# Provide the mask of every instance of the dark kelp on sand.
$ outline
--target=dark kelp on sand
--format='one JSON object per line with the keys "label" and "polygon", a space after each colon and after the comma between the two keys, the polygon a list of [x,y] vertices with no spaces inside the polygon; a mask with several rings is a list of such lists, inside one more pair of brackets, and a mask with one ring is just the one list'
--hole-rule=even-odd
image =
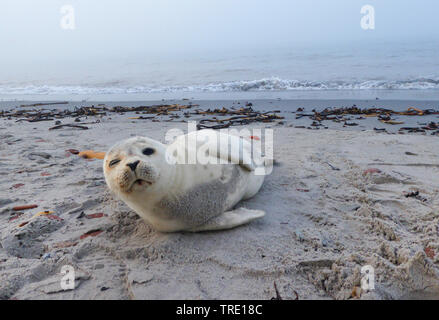
{"label": "dark kelp on sand", "polygon": [[[321,111],[312,110],[312,113],[305,113],[303,107],[296,110],[296,119],[300,119],[306,117],[313,121],[311,126],[316,127],[323,126],[323,121],[331,121],[339,123],[343,123],[343,126],[357,126],[358,122],[348,122],[354,120],[363,120],[367,118],[377,118],[381,123],[389,125],[401,125],[405,122],[394,119],[395,116],[405,116],[409,117],[416,116],[430,116],[439,115],[439,110],[429,109],[423,110],[412,107],[405,111],[397,111],[389,109],[373,107],[371,108],[360,108],[355,105],[351,107],[331,108],[327,108]],[[422,124],[416,127],[402,127],[397,131],[401,134],[406,133],[424,133],[428,131],[433,131],[431,135],[439,135],[439,123],[431,122],[430,123]],[[380,132],[387,132],[386,128],[374,128],[375,131]]]}
{"label": "dark kelp on sand", "polygon": [[[68,109],[23,109],[24,106],[20,106],[20,109],[14,109],[7,111],[0,111],[0,118],[6,118],[18,122],[25,121],[30,122],[53,121],[57,121],[56,126],[50,128],[49,131],[66,127],[75,128],[86,130],[88,128],[81,125],[85,123],[75,124],[62,124],[56,120],[67,118],[75,118],[75,122],[81,122],[81,118],[108,116],[112,114],[118,114],[133,113],[138,116],[127,118],[131,120],[144,120],[161,121],[157,118],[164,115],[170,118],[164,121],[171,121],[182,117],[189,118],[192,116],[206,116],[206,118],[199,119],[198,129],[210,128],[215,129],[225,128],[236,125],[244,125],[256,122],[271,122],[285,118],[276,114],[281,111],[262,112],[256,111],[249,107],[237,109],[229,109],[225,108],[212,110],[199,110],[201,109],[188,110],[198,106],[190,104],[186,105],[172,104],[174,105],[161,105],[130,107],[124,107],[120,106],[110,107],[104,106],[76,107],[72,110]],[[205,123],[217,123],[210,126]],[[31,106],[39,106],[44,104],[36,104]],[[142,116],[143,114],[152,115],[154,116]],[[223,119],[218,117],[228,117]]]}
{"label": "dark kelp on sand", "polygon": [[[254,110],[252,103],[247,103],[245,107],[237,108],[222,108],[202,110],[199,106],[190,102],[186,105],[176,104],[169,104],[145,106],[117,106],[111,107],[104,104],[61,109],[53,109],[43,108],[43,106],[52,104],[37,103],[29,105],[22,105],[10,110],[0,111],[0,118],[4,118],[18,122],[26,121],[28,122],[55,121],[55,125],[48,130],[60,129],[65,127],[84,130],[89,128],[84,125],[99,123],[101,117],[108,116],[114,114],[123,115],[131,113],[135,115],[126,118],[130,120],[148,120],[154,122],[186,121],[194,116],[197,123],[197,129],[219,129],[259,122],[264,123],[276,122],[282,125],[284,117],[280,115],[281,111],[277,110],[267,112]],[[309,118],[312,122],[308,129],[321,127],[328,128],[323,122],[328,121],[339,123],[344,127],[354,127],[359,125],[358,121],[370,118],[375,118],[383,124],[393,126],[401,126],[405,122],[394,117],[418,117],[439,115],[439,111],[431,109],[422,110],[412,107],[405,111],[397,111],[390,109],[376,107],[362,108],[355,105],[350,107],[328,108],[321,111],[312,110],[311,114],[300,107],[295,113],[295,119]],[[429,133],[439,136],[439,122],[430,121],[429,123],[424,123],[413,126],[406,126],[398,128],[398,133]],[[62,124],[60,119],[73,118],[75,123]],[[378,132],[387,132],[387,128],[373,128]],[[99,118],[92,122],[83,122],[90,118]],[[308,128],[305,126],[295,126],[299,128]]]}

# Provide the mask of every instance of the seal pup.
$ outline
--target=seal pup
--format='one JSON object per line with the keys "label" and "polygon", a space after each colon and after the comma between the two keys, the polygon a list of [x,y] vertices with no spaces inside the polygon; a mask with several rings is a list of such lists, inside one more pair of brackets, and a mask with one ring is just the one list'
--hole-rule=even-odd
{"label": "seal pup", "polygon": [[[167,145],[146,137],[134,137],[118,143],[107,152],[103,164],[105,179],[110,190],[157,230],[163,232],[173,232],[184,231],[195,232],[228,229],[242,225],[265,215],[265,211],[242,208],[233,209],[238,202],[253,197],[262,186],[265,176],[256,172],[265,166],[261,152],[253,147],[251,142],[241,137],[208,129],[194,132],[176,138],[171,144]],[[201,158],[191,162],[190,157],[197,153]],[[258,165],[255,161],[256,158],[262,159]]]}

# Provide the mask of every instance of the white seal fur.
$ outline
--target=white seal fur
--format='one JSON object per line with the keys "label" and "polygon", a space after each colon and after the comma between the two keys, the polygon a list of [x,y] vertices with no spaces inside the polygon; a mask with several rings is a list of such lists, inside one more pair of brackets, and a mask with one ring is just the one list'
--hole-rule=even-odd
{"label": "white seal fur", "polygon": [[[178,137],[172,144],[165,145],[155,140],[144,137],[134,137],[116,144],[106,154],[103,165],[104,173],[108,187],[131,208],[158,231],[167,232],[188,231],[192,232],[227,229],[233,228],[264,216],[265,212],[258,210],[250,210],[243,208],[233,209],[238,202],[253,197],[262,186],[265,176],[261,174],[255,174],[255,170],[264,166],[255,164],[255,154],[261,158],[260,151],[254,150],[252,155],[252,143],[244,138],[211,130],[201,130]],[[187,164],[189,156],[201,151],[208,162],[198,161],[194,164]]]}

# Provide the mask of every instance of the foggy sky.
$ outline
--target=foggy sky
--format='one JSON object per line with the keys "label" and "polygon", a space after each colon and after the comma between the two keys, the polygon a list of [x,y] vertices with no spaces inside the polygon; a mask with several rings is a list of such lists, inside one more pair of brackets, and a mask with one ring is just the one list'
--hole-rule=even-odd
{"label": "foggy sky", "polygon": [[[133,56],[141,54],[172,54],[184,53],[196,55],[206,51],[230,52],[248,48],[254,49],[281,46],[338,44],[342,45],[375,41],[412,41],[418,39],[439,41],[439,1],[434,0],[285,0],[62,0],[0,0],[0,7],[0,66],[29,61],[84,59],[91,58],[107,59]],[[361,7],[367,4],[374,5],[376,12],[376,28],[373,32],[360,29]],[[73,32],[60,28],[60,8],[66,4],[72,4],[75,10],[76,28]]]}

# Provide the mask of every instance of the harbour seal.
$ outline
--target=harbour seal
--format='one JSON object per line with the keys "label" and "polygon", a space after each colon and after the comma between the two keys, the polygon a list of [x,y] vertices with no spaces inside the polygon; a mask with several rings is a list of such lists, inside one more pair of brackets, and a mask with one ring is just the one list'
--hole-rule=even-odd
{"label": "harbour seal", "polygon": [[[163,232],[171,232],[186,231],[193,232],[228,229],[242,225],[265,215],[264,211],[241,208],[233,210],[239,201],[253,197],[262,186],[265,175],[256,173],[258,169],[265,166],[264,162],[255,163],[254,159],[261,156],[260,151],[253,148],[251,142],[241,137],[208,129],[194,132],[178,137],[173,143],[166,145],[147,137],[134,137],[118,143],[107,152],[104,160],[103,167],[106,182],[109,188],[134,211],[157,230]],[[197,154],[201,156],[194,162],[190,161],[191,155]]]}

